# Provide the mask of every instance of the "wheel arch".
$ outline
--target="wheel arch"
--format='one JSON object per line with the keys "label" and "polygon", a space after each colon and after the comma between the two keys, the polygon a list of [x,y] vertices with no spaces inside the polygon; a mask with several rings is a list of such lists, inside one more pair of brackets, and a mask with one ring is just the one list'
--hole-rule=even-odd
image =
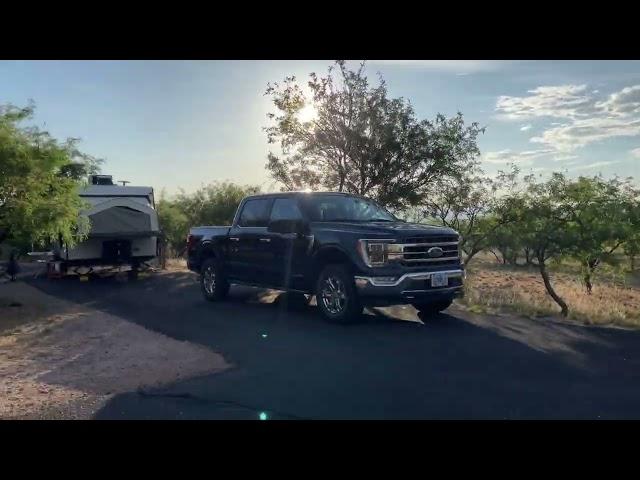
{"label": "wheel arch", "polygon": [[216,244],[210,240],[203,242],[200,246],[200,250],[198,256],[198,262],[201,266],[207,259],[211,258],[215,258],[219,256],[218,248]]}
{"label": "wheel arch", "polygon": [[342,264],[348,266],[349,268],[353,268],[353,261],[346,251],[337,245],[328,245],[319,249],[316,253],[313,258],[311,272],[311,287],[314,287],[320,273],[325,266],[331,264]]}

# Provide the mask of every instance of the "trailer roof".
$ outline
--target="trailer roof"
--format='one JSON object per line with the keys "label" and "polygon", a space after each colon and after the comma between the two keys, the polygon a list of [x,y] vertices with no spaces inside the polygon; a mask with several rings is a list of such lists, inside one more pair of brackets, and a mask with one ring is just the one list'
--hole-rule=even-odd
{"label": "trailer roof", "polygon": [[90,185],[80,192],[80,196],[98,196],[102,197],[107,196],[147,196],[153,194],[153,188],[145,186],[130,186],[108,185]]}

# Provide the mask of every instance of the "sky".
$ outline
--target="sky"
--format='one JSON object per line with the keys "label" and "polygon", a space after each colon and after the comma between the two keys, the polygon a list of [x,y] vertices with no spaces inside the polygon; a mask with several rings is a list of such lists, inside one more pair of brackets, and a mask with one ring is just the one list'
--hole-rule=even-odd
{"label": "sky", "polygon": [[[266,114],[273,109],[264,93],[268,82],[280,81],[290,74],[305,82],[310,72],[324,74],[332,61],[0,61],[0,104],[26,105],[30,99],[36,103],[35,123],[60,139],[81,138],[80,150],[105,160],[102,172],[137,185],[149,185],[170,195],[180,188],[190,192],[209,182],[226,180],[244,184],[260,185],[265,191],[277,188],[264,167],[269,147],[263,127],[270,125]],[[477,122],[487,130],[478,140],[483,168],[490,175],[514,162],[525,172],[544,174],[561,170],[573,175],[632,176],[640,180],[640,61],[591,61],[367,60],[366,72],[372,80],[381,72],[391,97],[404,97],[411,102],[419,118],[433,119],[438,112],[450,116],[462,111],[466,123]]]}

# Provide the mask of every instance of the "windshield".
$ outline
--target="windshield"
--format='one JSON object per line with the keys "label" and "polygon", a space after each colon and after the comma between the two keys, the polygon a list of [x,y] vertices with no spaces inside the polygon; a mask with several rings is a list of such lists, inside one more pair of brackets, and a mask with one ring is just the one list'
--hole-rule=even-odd
{"label": "windshield", "polygon": [[340,195],[321,195],[313,194],[302,198],[301,203],[307,214],[310,221],[330,222],[331,221],[349,221],[359,222],[378,221],[385,222],[398,221],[394,216],[381,206],[372,201],[359,197]]}

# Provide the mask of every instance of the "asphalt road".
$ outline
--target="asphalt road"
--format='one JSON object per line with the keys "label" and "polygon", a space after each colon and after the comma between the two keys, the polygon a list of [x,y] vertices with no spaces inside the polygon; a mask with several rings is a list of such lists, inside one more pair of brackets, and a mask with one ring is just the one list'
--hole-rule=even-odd
{"label": "asphalt road", "polygon": [[420,321],[412,307],[375,310],[366,314],[356,325],[344,326],[325,323],[314,307],[286,306],[286,297],[256,289],[232,287],[230,299],[219,304],[203,301],[193,273],[180,272],[153,276],[133,282],[105,280],[82,283],[76,279],[51,281],[39,279],[29,283],[52,295],[87,304],[176,339],[202,344],[222,354],[234,367],[222,373],[188,380],[164,388],[118,395],[95,414],[97,419],[258,419],[262,412],[270,419],[640,419],[640,332],[573,326],[547,320],[476,316],[452,307],[448,313]]}

